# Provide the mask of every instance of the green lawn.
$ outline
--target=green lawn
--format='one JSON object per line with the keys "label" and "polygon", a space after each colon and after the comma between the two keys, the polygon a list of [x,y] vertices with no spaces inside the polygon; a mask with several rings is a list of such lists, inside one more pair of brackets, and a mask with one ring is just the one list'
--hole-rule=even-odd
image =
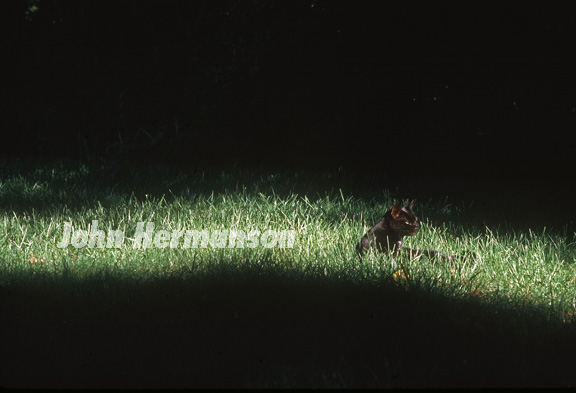
{"label": "green lawn", "polygon": [[[329,173],[229,169],[225,172],[179,171],[166,167],[93,166],[53,163],[35,167],[17,162],[0,166],[0,294],[5,332],[0,339],[7,350],[0,366],[4,387],[387,387],[574,386],[576,285],[574,236],[558,220],[553,228],[517,226],[506,219],[510,210],[494,211],[493,204],[483,204],[482,195],[436,195],[423,193],[413,208],[422,221],[421,231],[403,243],[410,248],[434,248],[447,253],[474,252],[477,258],[451,262],[417,259],[356,256],[355,245],[365,232],[398,200],[407,201],[400,188],[370,188],[370,180],[339,170]],[[295,230],[294,248],[201,248],[167,247],[133,248],[137,222],[154,222],[156,231],[193,230]],[[98,229],[124,231],[126,238],[121,248],[57,247],[67,221],[76,230],[89,231],[92,220],[98,220]],[[488,216],[502,217],[499,225],[486,226]]]}

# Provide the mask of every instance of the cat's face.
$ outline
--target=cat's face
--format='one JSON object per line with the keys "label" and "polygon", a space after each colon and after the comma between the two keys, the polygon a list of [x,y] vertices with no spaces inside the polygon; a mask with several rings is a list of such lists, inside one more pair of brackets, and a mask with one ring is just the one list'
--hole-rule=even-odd
{"label": "cat's face", "polygon": [[412,209],[414,201],[412,201],[407,205],[403,207],[398,204],[394,205],[390,212],[392,219],[390,222],[390,226],[398,233],[406,236],[413,236],[417,233],[419,228],[419,224],[417,216],[413,213]]}

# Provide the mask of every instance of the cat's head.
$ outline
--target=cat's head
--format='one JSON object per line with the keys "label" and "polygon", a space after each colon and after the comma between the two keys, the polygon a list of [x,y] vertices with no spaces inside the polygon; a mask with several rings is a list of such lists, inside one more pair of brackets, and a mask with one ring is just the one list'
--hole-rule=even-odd
{"label": "cat's head", "polygon": [[403,207],[399,204],[395,204],[390,211],[390,215],[392,219],[390,222],[390,225],[394,230],[402,235],[409,236],[413,236],[417,233],[419,228],[419,224],[417,216],[413,213],[412,209],[414,201],[413,199],[409,204]]}

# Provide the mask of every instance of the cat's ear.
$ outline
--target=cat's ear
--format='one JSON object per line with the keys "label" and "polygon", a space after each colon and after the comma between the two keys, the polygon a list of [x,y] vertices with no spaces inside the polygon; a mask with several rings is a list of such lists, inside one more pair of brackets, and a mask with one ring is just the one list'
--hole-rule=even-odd
{"label": "cat's ear", "polygon": [[394,219],[397,219],[400,214],[402,208],[399,204],[395,204],[392,208],[391,210],[391,214]]}
{"label": "cat's ear", "polygon": [[414,200],[412,200],[406,207],[410,210],[412,210],[414,202]]}

